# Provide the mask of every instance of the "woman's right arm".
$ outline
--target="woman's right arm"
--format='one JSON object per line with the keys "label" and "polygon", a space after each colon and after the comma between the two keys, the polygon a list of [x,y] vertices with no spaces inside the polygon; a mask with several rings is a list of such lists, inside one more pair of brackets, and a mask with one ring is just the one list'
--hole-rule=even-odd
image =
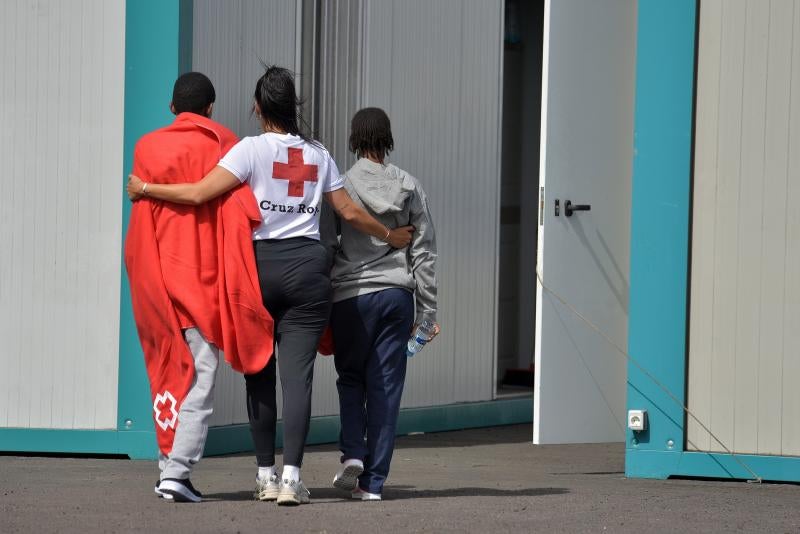
{"label": "woman's right arm", "polygon": [[134,201],[144,196],[175,203],[193,205],[199,205],[219,196],[241,184],[238,178],[228,170],[220,166],[215,166],[202,180],[193,183],[171,184],[163,184],[145,183],[138,177],[130,174],[127,186],[127,192],[130,200]]}
{"label": "woman's right arm", "polygon": [[392,229],[387,228],[354,202],[344,187],[324,194],[325,198],[340,218],[361,232],[371,235],[387,243],[394,248],[401,249],[407,247],[411,241],[414,227],[409,225]]}

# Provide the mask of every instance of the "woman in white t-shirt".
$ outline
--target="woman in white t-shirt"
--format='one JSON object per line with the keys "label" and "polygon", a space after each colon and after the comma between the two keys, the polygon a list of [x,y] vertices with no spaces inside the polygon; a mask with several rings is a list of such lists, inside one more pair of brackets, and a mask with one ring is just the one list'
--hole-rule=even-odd
{"label": "woman in white t-shirt", "polygon": [[246,376],[248,414],[258,462],[256,497],[261,500],[277,500],[278,504],[303,504],[309,502],[309,493],[301,481],[300,471],[310,418],[313,369],[317,345],[328,320],[331,304],[331,289],[326,251],[319,241],[320,208],[324,196],[340,217],[359,230],[383,240],[398,249],[408,246],[412,227],[389,229],[354,202],[343,188],[343,183],[333,159],[322,145],[301,134],[298,123],[298,106],[293,75],[284,68],[270,66],[256,84],[254,110],[265,132],[261,135],[242,139],[203,180],[195,183],[170,185],[146,183],[131,175],[128,185],[129,196],[134,200],[142,195],[183,204],[201,204],[246,182],[251,187],[261,209],[262,223],[253,233],[256,261],[264,304],[274,320],[283,395],[284,468],[281,477],[277,475],[274,457],[276,417],[276,357],[260,373]]}

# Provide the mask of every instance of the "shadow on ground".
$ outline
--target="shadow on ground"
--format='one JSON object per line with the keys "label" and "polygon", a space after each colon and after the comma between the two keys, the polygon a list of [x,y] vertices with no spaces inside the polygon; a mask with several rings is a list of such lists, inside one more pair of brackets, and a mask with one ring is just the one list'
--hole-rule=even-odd
{"label": "shadow on ground", "polygon": [[[396,440],[395,449],[423,449],[456,447],[461,448],[490,445],[532,443],[532,424],[524,424],[499,427],[471,429],[465,434],[465,430],[459,430],[431,433],[414,433],[398,436]],[[338,445],[333,443],[306,446],[305,453],[338,451]],[[240,453],[212,456],[218,458],[253,457],[252,451]],[[282,454],[282,448],[278,448],[275,453]]]}
{"label": "shadow on ground", "polygon": [[463,431],[454,431],[423,434],[410,434],[398,437],[396,443],[396,449],[413,448],[428,448],[467,447],[487,445],[532,443],[533,437],[533,429],[531,424],[513,425],[502,427],[503,431],[499,433],[497,427],[473,429],[469,431],[469,439],[463,439]]}

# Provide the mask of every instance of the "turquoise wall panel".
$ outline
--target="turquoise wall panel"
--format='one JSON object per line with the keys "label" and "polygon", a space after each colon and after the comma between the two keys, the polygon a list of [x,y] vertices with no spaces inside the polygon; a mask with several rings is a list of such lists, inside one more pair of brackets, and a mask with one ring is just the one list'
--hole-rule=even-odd
{"label": "turquoise wall panel", "polygon": [[648,429],[641,433],[626,432],[626,475],[632,477],[665,478],[672,476],[688,476],[745,479],[759,478],[782,481],[800,481],[800,459],[774,456],[732,455],[685,451],[686,394],[689,269],[696,43],[698,10],[696,0],[640,0],[638,10],[637,79],[632,197],[631,269],[629,336],[629,353],[648,373],[631,363],[628,368],[628,409],[647,409],[649,418]]}
{"label": "turquoise wall panel", "polygon": [[[173,117],[169,110],[172,87],[185,61],[185,54],[181,54],[181,25],[191,27],[191,14],[187,17],[186,10],[191,8],[191,3],[179,0],[139,0],[126,2],[126,69],[125,92],[124,165],[121,175],[120,187],[123,206],[123,236],[127,231],[131,206],[124,192],[124,183],[133,163],[133,152],[136,141],[145,133],[170,123]],[[149,387],[142,353],[132,313],[128,279],[123,265],[121,280],[119,395],[118,428],[120,432],[145,432],[151,435],[153,447],[155,442]],[[123,439],[120,444],[129,443]]]}
{"label": "turquoise wall panel", "polygon": [[[686,324],[692,148],[695,26],[696,0],[643,0],[639,2],[637,56],[637,85],[635,114],[631,228],[631,276],[629,338],[629,353],[683,403],[685,399]],[[650,420],[649,430],[636,437],[629,432],[627,442],[629,450],[679,450],[684,442],[684,417],[682,407],[635,366],[628,365],[628,408],[647,409]]]}

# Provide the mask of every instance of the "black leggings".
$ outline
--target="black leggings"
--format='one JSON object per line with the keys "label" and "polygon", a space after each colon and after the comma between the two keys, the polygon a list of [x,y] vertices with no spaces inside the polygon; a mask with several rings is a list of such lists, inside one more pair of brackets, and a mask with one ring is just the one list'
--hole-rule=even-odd
{"label": "black leggings", "polygon": [[258,466],[265,467],[275,465],[276,410],[276,359],[280,360],[279,366],[283,396],[283,435],[284,465],[302,466],[304,446],[308,432],[311,407],[313,372],[318,343],[328,321],[331,307],[331,289],[325,248],[318,241],[307,238],[291,238],[278,240],[260,240],[254,242],[259,281],[264,304],[274,320],[275,326],[276,355],[260,373],[245,376],[246,382],[248,415]]}

